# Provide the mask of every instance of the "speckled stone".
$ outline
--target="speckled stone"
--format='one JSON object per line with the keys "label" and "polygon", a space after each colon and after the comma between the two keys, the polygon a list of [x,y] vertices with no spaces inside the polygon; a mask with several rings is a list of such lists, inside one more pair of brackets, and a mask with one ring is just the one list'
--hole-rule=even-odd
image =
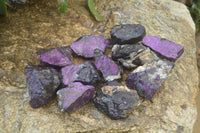
{"label": "speckled stone", "polygon": [[99,49],[104,52],[106,48],[107,47],[109,42],[104,37],[97,35],[92,35],[94,34],[88,36],[84,36],[80,38],[76,41],[71,44],[70,46],[74,52],[78,55],[86,58],[90,58],[94,57],[94,51],[95,49]]}
{"label": "speckled stone", "polygon": [[165,57],[172,60],[176,60],[182,55],[184,51],[184,47],[180,45],[166,39],[157,37],[158,36],[145,36],[142,41],[142,42],[144,45],[149,47],[156,52]]}
{"label": "speckled stone", "polygon": [[25,73],[27,78],[27,86],[30,96],[30,102],[29,102],[32,108],[36,108],[41,107],[41,106],[46,104],[52,99],[56,92],[58,87],[60,84],[59,74],[58,74],[57,70],[54,69],[50,67],[46,67],[34,66],[27,65],[25,69]]}
{"label": "speckled stone", "polygon": [[79,65],[70,65],[62,68],[61,70],[62,76],[62,80],[65,85],[67,85],[71,83],[72,82],[81,82],[85,84],[95,84],[99,79],[100,81],[100,77],[98,72],[96,68],[92,62],[88,61]]}
{"label": "speckled stone", "polygon": [[117,43],[118,44],[134,44],[142,40],[146,33],[145,27],[139,24],[125,24],[121,25],[117,25],[113,27],[110,33],[111,35],[111,43],[113,44]]}
{"label": "speckled stone", "polygon": [[139,102],[139,97],[136,91],[128,89],[126,86],[122,86],[116,81],[112,81],[105,84],[101,87],[98,90],[96,96],[93,101],[94,101],[95,107],[97,107],[101,112],[105,114],[112,119],[118,119],[127,118],[128,116],[135,107],[137,107],[137,106]]}
{"label": "speckled stone", "polygon": [[121,71],[117,64],[111,59],[108,57],[104,55],[103,56],[103,52],[101,50],[97,49],[95,51],[95,65],[98,70],[100,70],[103,75],[104,79],[104,80],[109,81],[113,81],[113,80],[121,78]]}
{"label": "speckled stone", "polygon": [[50,49],[42,49],[37,52],[38,57],[43,65],[44,64],[46,63],[54,66],[64,67],[63,66],[71,65],[72,63],[71,59],[72,57],[72,52],[69,46],[65,46],[67,47],[61,47]]}
{"label": "speckled stone", "polygon": [[94,94],[94,87],[90,85],[83,85],[83,84],[79,82],[76,82],[69,84],[69,86],[58,91],[57,92],[58,104],[61,110],[61,111],[65,111],[69,113],[71,113],[76,110],[88,103],[92,98]]}
{"label": "speckled stone", "polygon": [[144,65],[137,68],[128,76],[126,80],[125,80],[128,87],[137,91],[140,96],[144,97],[149,100],[151,100],[154,95],[155,94],[157,89],[162,85],[165,80],[166,80],[169,73],[173,67],[174,65],[174,63],[167,60],[160,60],[158,61],[154,61],[150,63]]}

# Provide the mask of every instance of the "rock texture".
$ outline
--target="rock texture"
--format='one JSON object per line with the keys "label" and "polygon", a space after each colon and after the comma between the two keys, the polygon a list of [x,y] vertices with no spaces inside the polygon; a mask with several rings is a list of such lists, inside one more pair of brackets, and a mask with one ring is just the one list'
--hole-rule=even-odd
{"label": "rock texture", "polygon": [[104,52],[106,47],[107,47],[108,44],[105,42],[107,42],[105,38],[101,36],[97,35],[91,35],[87,36],[84,36],[80,38],[76,41],[71,44],[70,46],[75,53],[86,58],[90,58],[94,57],[94,51],[95,49],[99,49]]}
{"label": "rock texture", "polygon": [[61,109],[61,111],[65,111],[69,113],[76,111],[78,109],[86,104],[93,98],[94,92],[94,87],[90,85],[83,85],[83,84],[79,82],[75,82],[68,85],[68,87],[60,89],[62,90],[57,91],[58,103],[58,105]]}
{"label": "rock texture", "polygon": [[154,95],[158,89],[159,88],[160,88],[163,83],[167,78],[169,73],[174,66],[174,63],[167,60],[157,60],[159,61],[154,61],[150,63],[147,63],[142,66],[138,67],[129,75],[125,81],[126,81],[127,86],[131,89],[137,90],[138,94],[143,97],[148,98],[146,99],[151,100]]}
{"label": "rock texture", "polygon": [[25,71],[27,78],[27,88],[29,92],[30,96],[30,102],[31,107],[36,108],[37,108],[50,102],[50,100],[52,100],[57,90],[59,85],[60,85],[60,81],[58,71],[54,69],[49,67],[31,66],[27,65],[29,66],[26,66]]}
{"label": "rock texture", "polygon": [[139,104],[139,97],[136,91],[131,90],[129,89],[125,86],[120,85],[119,83],[115,81],[111,81],[101,86],[98,90],[95,98],[94,99],[95,106],[103,113],[110,117],[112,119],[118,119],[127,118],[128,116],[134,108],[135,109]]}
{"label": "rock texture", "polygon": [[[95,6],[100,15],[104,17],[102,22],[96,23],[86,8],[85,0],[70,0],[66,15],[59,16],[56,11],[57,7],[54,1],[44,0],[46,1],[38,1],[32,6],[23,7],[15,12],[9,12],[8,18],[1,20],[0,27],[0,52],[0,108],[0,132],[20,132],[24,133],[39,132],[128,132],[139,133],[148,132],[152,133],[159,132],[164,133],[168,132],[183,133],[191,133],[197,114],[195,100],[198,89],[198,74],[196,60],[195,29],[194,24],[188,10],[184,5],[177,2],[166,0],[95,0]],[[82,35],[99,34],[109,37],[110,31],[114,25],[123,24],[129,24],[127,23],[142,24],[146,29],[146,35],[153,35],[168,39],[184,46],[184,54],[176,61],[175,66],[162,86],[154,96],[151,104],[148,100],[142,101],[140,107],[132,112],[127,119],[121,120],[112,120],[104,115],[93,106],[91,102],[70,115],[61,113],[56,100],[44,107],[36,109],[32,109],[29,104],[29,100],[26,94],[26,80],[22,80],[24,76],[23,72],[24,68],[27,64],[35,64],[39,62],[35,53],[38,49],[62,46],[70,44]],[[24,19],[25,16],[31,19]],[[16,27],[16,21],[18,26]]]}
{"label": "rock texture", "polygon": [[86,62],[85,62],[79,65],[70,65],[62,68],[61,70],[62,78],[62,83],[63,81],[64,85],[67,85],[73,82],[81,82],[85,84],[95,84],[99,79],[100,81],[100,78],[99,73],[98,73],[96,68],[92,62],[88,61]]}

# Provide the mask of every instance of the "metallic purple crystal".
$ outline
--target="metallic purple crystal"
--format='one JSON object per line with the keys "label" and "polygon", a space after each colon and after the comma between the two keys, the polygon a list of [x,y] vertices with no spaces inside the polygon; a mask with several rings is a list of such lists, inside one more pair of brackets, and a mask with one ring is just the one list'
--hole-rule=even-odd
{"label": "metallic purple crystal", "polygon": [[63,81],[64,84],[67,85],[71,83],[72,82],[81,82],[85,84],[95,84],[99,79],[100,81],[100,77],[97,70],[96,69],[93,63],[88,61],[84,63],[79,65],[71,65],[63,67],[61,70]]}
{"label": "metallic purple crystal", "polygon": [[158,61],[154,61],[150,63],[144,65],[137,68],[129,75],[125,81],[126,81],[127,86],[131,89],[135,89],[138,93],[141,96],[146,98],[150,100],[152,98],[156,91],[162,84],[167,78],[168,75],[171,69],[173,68],[174,64],[174,63],[167,60],[160,60]]}
{"label": "metallic purple crystal", "polygon": [[68,87],[62,89],[58,91],[57,92],[58,100],[58,104],[61,109],[61,111],[65,111],[69,113],[70,113],[78,109],[89,102],[92,98],[94,94],[94,87],[90,85],[83,85],[83,84],[79,82],[76,82],[69,84]]}
{"label": "metallic purple crystal", "polygon": [[94,51],[95,49],[99,49],[104,52],[106,47],[108,46],[108,40],[101,36],[97,35],[91,35],[87,36],[83,36],[82,38],[80,38],[76,41],[70,45],[70,46],[75,53],[86,58],[90,58],[94,57]]}
{"label": "metallic purple crystal", "polygon": [[149,47],[153,50],[165,57],[169,59],[176,60],[182,55],[184,51],[184,47],[180,45],[170,41],[166,39],[161,38],[154,36],[145,36],[142,41],[143,44]]}
{"label": "metallic purple crystal", "polygon": [[52,49],[42,49],[37,52],[38,57],[42,63],[42,64],[47,63],[51,65],[56,66],[62,67],[65,66],[70,65],[72,64],[71,57],[72,59],[71,50],[68,45],[67,47],[60,47]]}
{"label": "metallic purple crystal", "polygon": [[97,49],[95,51],[95,64],[97,69],[100,70],[103,75],[104,79],[107,81],[113,81],[113,80],[121,78],[120,72],[121,74],[121,72],[117,64],[111,59],[104,55],[103,56],[103,52],[101,50]]}
{"label": "metallic purple crystal", "polygon": [[58,72],[54,69],[50,67],[31,66],[30,66],[28,66],[30,65],[26,66],[25,71],[27,79],[27,86],[30,96],[30,103],[31,107],[36,108],[37,108],[48,103],[53,97],[55,94],[59,85],[60,85],[60,81]]}

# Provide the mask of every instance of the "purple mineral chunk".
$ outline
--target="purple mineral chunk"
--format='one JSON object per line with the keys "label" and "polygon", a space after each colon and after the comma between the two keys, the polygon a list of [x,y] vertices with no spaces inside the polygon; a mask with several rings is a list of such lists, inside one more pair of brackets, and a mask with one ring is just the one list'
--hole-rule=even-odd
{"label": "purple mineral chunk", "polygon": [[94,51],[95,49],[99,49],[104,52],[106,47],[108,46],[108,40],[101,36],[95,35],[91,35],[87,36],[83,36],[83,37],[78,39],[78,40],[70,45],[70,46],[74,52],[80,56],[82,56],[86,58],[90,58],[94,57]]}
{"label": "purple mineral chunk", "polygon": [[135,107],[137,107],[137,106],[139,102],[139,97],[136,91],[135,90],[131,90],[129,89],[125,86],[120,85],[119,83],[115,81],[112,81],[105,84],[101,87],[98,89],[95,99],[94,97],[94,101],[95,107],[96,107],[103,113],[110,117],[112,119],[120,119],[128,117],[128,116]]}
{"label": "purple mineral chunk", "polygon": [[174,64],[174,63],[167,60],[160,60],[158,61],[154,61],[150,63],[148,63],[142,66],[138,67],[129,75],[125,81],[126,81],[127,86],[131,89],[135,89],[138,93],[139,95],[148,99],[151,100],[156,91],[162,84],[167,78],[168,75],[171,69],[173,68]]}
{"label": "purple mineral chunk", "polygon": [[94,87],[90,85],[83,85],[83,84],[79,82],[75,82],[68,85],[68,87],[62,89],[58,91],[57,90],[58,104],[61,109],[61,111],[65,111],[69,113],[70,113],[78,109],[89,102],[92,98],[94,94]]}
{"label": "purple mineral chunk", "polygon": [[122,25],[117,25],[113,27],[110,33],[111,35],[111,44],[134,44],[142,40],[146,33],[145,28],[145,27],[139,24],[126,24]]}
{"label": "purple mineral chunk", "polygon": [[69,46],[66,47],[60,47],[52,49],[42,49],[37,52],[37,54],[39,58],[43,65],[44,64],[46,63],[54,66],[64,67],[63,66],[71,65],[72,64],[71,57],[72,59],[71,50]]}
{"label": "purple mineral chunk", "polygon": [[166,39],[161,38],[154,36],[145,36],[142,41],[143,44],[149,47],[153,50],[160,54],[161,55],[167,58],[172,60],[176,60],[182,55],[184,51],[184,47],[180,45],[170,41]]}
{"label": "purple mineral chunk", "polygon": [[84,63],[79,65],[70,65],[62,68],[61,70],[63,81],[64,84],[67,85],[71,83],[72,82],[81,82],[85,84],[95,84],[99,79],[100,81],[100,77],[97,70],[96,69],[96,68],[92,62],[87,61],[87,62]]}
{"label": "purple mineral chunk", "polygon": [[103,76],[106,81],[113,81],[113,80],[121,78],[120,72],[121,73],[120,69],[116,63],[111,59],[104,55],[103,56],[103,52],[101,50],[97,49],[95,51],[95,64],[97,69],[100,70],[103,75]]}
{"label": "purple mineral chunk", "polygon": [[36,108],[37,108],[48,103],[53,97],[55,94],[59,85],[60,85],[60,81],[58,72],[54,69],[50,67],[31,66],[30,66],[28,66],[30,65],[26,66],[25,71],[27,79],[27,86],[30,96],[30,103],[31,107]]}

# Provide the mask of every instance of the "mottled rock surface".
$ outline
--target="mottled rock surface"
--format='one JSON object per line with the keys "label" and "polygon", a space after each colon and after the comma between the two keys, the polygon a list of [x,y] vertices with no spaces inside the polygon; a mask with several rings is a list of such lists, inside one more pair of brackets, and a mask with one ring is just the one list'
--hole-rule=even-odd
{"label": "mottled rock surface", "polygon": [[119,83],[115,81],[112,81],[105,84],[101,87],[98,90],[95,98],[94,99],[94,103],[97,108],[103,113],[110,117],[112,119],[120,119],[127,118],[131,111],[138,106],[139,102],[139,97],[136,91],[130,90],[125,86],[120,85]]}
{"label": "mottled rock surface", "polygon": [[73,112],[75,111],[89,102],[92,98],[94,94],[94,87],[90,85],[83,85],[83,84],[79,82],[75,82],[68,85],[68,87],[64,88],[60,89],[62,90],[57,91],[58,103],[58,105],[61,109],[61,111],[65,111],[69,113]]}
{"label": "mottled rock surface", "polygon": [[72,57],[72,53],[70,48],[69,46],[67,47],[60,47],[52,49],[42,49],[37,52],[38,57],[42,63],[47,63],[51,65],[56,66],[62,67],[64,66],[71,65],[72,63],[71,59]]}
{"label": "mottled rock surface", "polygon": [[66,85],[67,85],[73,82],[81,82],[85,84],[95,84],[99,79],[100,81],[100,77],[93,63],[89,61],[85,62],[79,65],[70,65],[62,68],[61,70],[62,76],[62,80],[65,86]]}
{"label": "mottled rock surface", "polygon": [[121,78],[121,71],[118,65],[111,59],[105,55],[103,55],[103,52],[101,50],[97,49],[96,49],[94,53],[95,55],[95,65],[98,70],[100,70],[103,76],[106,81],[113,81],[113,80]]}
{"label": "mottled rock surface", "polygon": [[142,42],[144,45],[149,47],[156,52],[165,57],[172,60],[176,60],[182,55],[184,51],[184,47],[180,45],[166,39],[157,37],[158,36],[145,36],[142,41]]}
{"label": "mottled rock surface", "polygon": [[154,61],[150,63],[146,63],[145,65],[138,67],[129,75],[125,81],[126,81],[127,86],[131,89],[137,90],[137,93],[141,96],[146,98],[149,100],[151,100],[155,93],[156,93],[157,89],[161,87],[164,81],[166,80],[169,73],[173,67],[174,65],[174,63],[167,60],[161,60],[157,61]]}
{"label": "mottled rock surface", "polygon": [[124,68],[129,69],[135,68],[139,66],[144,65],[144,64],[152,61],[160,59],[159,58],[155,53],[148,48],[145,47],[140,45],[114,45],[112,49],[112,58],[118,61]]}
{"label": "mottled rock surface", "polygon": [[37,108],[50,102],[55,94],[59,85],[60,85],[60,81],[58,71],[50,67],[28,66],[30,65],[26,66],[25,71],[27,79],[27,88],[29,92],[30,96],[30,102],[31,107],[36,108]]}
{"label": "mottled rock surface", "polygon": [[145,27],[139,24],[125,24],[121,25],[117,25],[113,27],[110,33],[111,35],[111,43],[114,44],[116,43],[121,44],[134,44],[142,40],[143,36],[144,37],[146,33]]}
{"label": "mottled rock surface", "polygon": [[[20,8],[15,12],[9,12],[8,18],[4,19],[0,19],[0,47],[0,102],[0,132],[8,133],[13,132],[31,133],[32,132],[118,132],[124,132],[143,133],[147,132],[154,133],[159,132],[163,133],[170,132],[175,133],[179,132],[186,133],[191,133],[197,115],[195,99],[198,89],[198,74],[196,60],[195,29],[194,24],[186,7],[181,3],[165,0],[95,0],[95,6],[97,10],[103,18],[102,22],[96,23],[87,9],[85,0],[69,0],[69,5],[65,15],[57,15],[57,6],[54,1],[46,0],[41,1],[35,1],[36,3],[30,6]],[[32,109],[29,104],[29,100],[26,94],[26,80],[22,80],[24,76],[24,67],[28,64],[35,64],[39,63],[37,56],[35,52],[40,49],[45,48],[52,48],[60,46],[65,46],[72,43],[78,38],[84,35],[97,34],[105,35],[105,37],[110,37],[110,31],[114,25],[126,24],[129,23],[133,24],[138,23],[144,25],[147,35],[153,35],[168,39],[184,46],[184,54],[177,60],[173,69],[170,73],[167,79],[152,99],[153,103],[146,100],[142,102],[140,108],[132,112],[127,119],[121,120],[112,120],[103,114],[94,107],[91,102],[70,115],[62,113],[58,107],[56,100],[44,107],[36,109]]]}
{"label": "mottled rock surface", "polygon": [[70,46],[75,53],[86,58],[90,58],[94,57],[94,51],[95,49],[99,49],[104,52],[106,47],[108,46],[107,41],[104,37],[97,35],[90,35],[88,36],[84,36],[80,38],[76,41],[71,44]]}

